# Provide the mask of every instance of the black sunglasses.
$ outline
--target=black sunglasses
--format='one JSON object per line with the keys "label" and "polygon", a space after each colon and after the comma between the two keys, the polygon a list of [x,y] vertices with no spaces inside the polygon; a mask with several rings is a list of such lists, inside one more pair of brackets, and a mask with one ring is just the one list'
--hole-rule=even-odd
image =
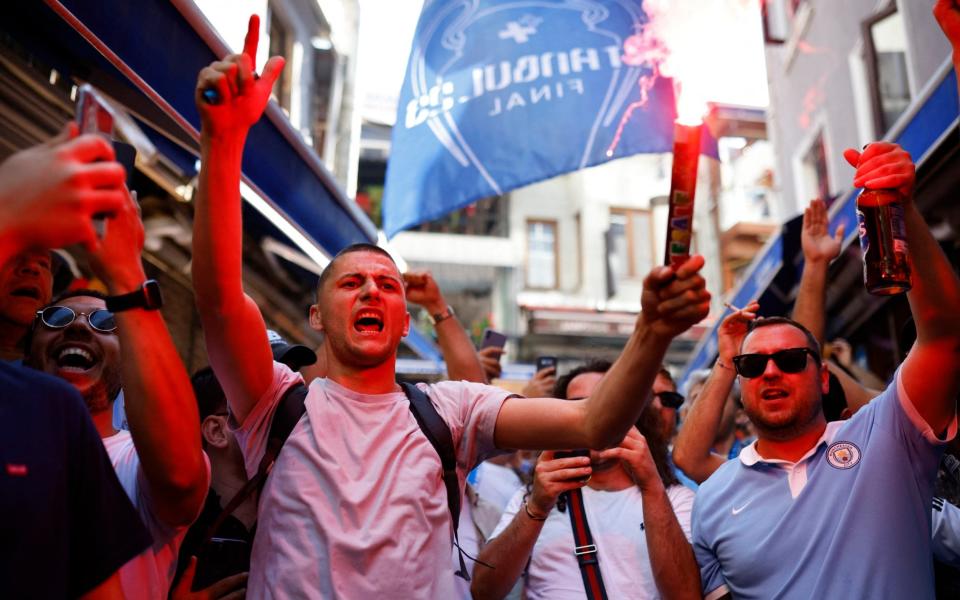
{"label": "black sunglasses", "polygon": [[118,329],[114,314],[106,309],[97,309],[87,313],[79,313],[66,306],[51,306],[37,312],[37,316],[46,327],[53,329],[62,329],[73,323],[78,316],[85,316],[91,328],[102,333],[110,333]]}
{"label": "black sunglasses", "polygon": [[820,356],[809,348],[792,348],[783,350],[770,354],[744,354],[733,357],[734,366],[738,374],[746,378],[754,378],[760,376],[765,370],[770,359],[772,359],[779,370],[785,373],[799,373],[807,367],[807,355],[811,356],[819,368],[820,362]]}
{"label": "black sunglasses", "polygon": [[677,392],[671,391],[665,391],[654,394],[659,399],[662,406],[667,408],[676,409],[682,405],[685,399],[683,395]]}

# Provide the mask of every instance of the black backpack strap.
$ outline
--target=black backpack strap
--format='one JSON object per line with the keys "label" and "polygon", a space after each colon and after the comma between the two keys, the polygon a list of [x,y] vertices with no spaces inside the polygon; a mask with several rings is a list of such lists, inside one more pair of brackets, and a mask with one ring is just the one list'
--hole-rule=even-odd
{"label": "black backpack strap", "polygon": [[458,528],[462,497],[458,480],[455,448],[450,430],[425,393],[415,385],[405,382],[398,382],[410,402],[410,409],[420,428],[440,457],[443,471],[443,479],[447,494],[448,507],[453,525],[454,541],[459,553],[460,568],[455,574],[465,580],[471,581],[464,559],[465,552],[459,547]]}
{"label": "black backpack strap", "polygon": [[286,390],[280,400],[272,418],[265,451],[256,473],[231,499],[207,530],[204,539],[204,545],[211,539],[227,517],[231,514],[256,490],[262,489],[266,478],[286,440],[305,412],[305,400],[308,389],[304,383],[299,382]]}

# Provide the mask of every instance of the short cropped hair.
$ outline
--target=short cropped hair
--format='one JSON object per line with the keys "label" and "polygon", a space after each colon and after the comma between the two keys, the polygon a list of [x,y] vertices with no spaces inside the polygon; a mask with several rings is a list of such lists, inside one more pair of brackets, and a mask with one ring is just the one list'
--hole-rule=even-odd
{"label": "short cropped hair", "polygon": [[800,323],[790,318],[779,316],[763,317],[751,321],[747,333],[741,342],[740,349],[741,353],[748,337],[756,330],[763,327],[778,325],[786,325],[791,326],[799,330],[805,335],[809,348],[815,352],[819,357],[821,354],[821,346],[810,330]]}
{"label": "short cropped hair", "polygon": [[386,257],[396,266],[392,256],[388,252],[382,248],[373,244],[364,242],[352,244],[340,250],[331,260],[323,270],[320,275],[317,285],[316,295],[317,295],[316,301],[319,302],[320,292],[331,275],[334,264],[339,258],[345,255],[358,252],[372,252]]}
{"label": "short cropped hair", "polygon": [[191,382],[196,398],[201,423],[206,417],[227,411],[227,401],[224,391],[212,369],[208,366],[200,369],[192,375]]}

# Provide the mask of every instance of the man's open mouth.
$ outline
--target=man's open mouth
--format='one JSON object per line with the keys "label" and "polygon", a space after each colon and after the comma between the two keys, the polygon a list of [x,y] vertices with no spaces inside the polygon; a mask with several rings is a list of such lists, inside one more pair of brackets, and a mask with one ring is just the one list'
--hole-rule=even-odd
{"label": "man's open mouth", "polygon": [[11,293],[11,296],[29,298],[35,300],[40,300],[40,289],[35,286],[27,286],[14,289]]}
{"label": "man's open mouth", "polygon": [[56,363],[59,369],[63,371],[84,372],[92,368],[97,363],[93,356],[88,350],[75,346],[67,346],[60,349],[56,359]]}
{"label": "man's open mouth", "polygon": [[785,390],[779,389],[765,389],[761,394],[761,398],[765,400],[774,400],[784,398],[789,395]]}
{"label": "man's open mouth", "polygon": [[357,316],[354,323],[354,329],[361,333],[378,333],[383,331],[383,320],[381,315],[375,311],[361,311]]}

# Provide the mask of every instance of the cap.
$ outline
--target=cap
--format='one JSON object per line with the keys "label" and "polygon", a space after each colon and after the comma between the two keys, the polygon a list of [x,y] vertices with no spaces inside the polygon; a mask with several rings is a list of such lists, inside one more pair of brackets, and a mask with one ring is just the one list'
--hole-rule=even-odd
{"label": "cap", "polygon": [[268,338],[271,348],[274,360],[285,364],[294,370],[298,370],[305,366],[313,364],[317,361],[317,356],[314,351],[304,345],[296,344],[290,344],[274,330],[267,330]]}

